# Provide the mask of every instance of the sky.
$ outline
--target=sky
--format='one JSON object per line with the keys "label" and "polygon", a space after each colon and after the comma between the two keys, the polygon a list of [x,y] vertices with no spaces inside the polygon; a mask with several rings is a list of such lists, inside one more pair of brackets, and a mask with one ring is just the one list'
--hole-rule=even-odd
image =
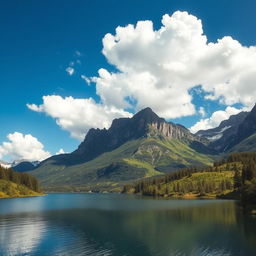
{"label": "sky", "polygon": [[256,36],[255,1],[221,0],[160,0],[156,1],[142,0],[119,1],[115,0],[73,0],[46,0],[42,1],[24,0],[9,0],[0,2],[0,87],[0,118],[1,122],[0,137],[0,159],[7,161],[20,159],[41,160],[58,153],[71,152],[76,149],[90,128],[108,128],[114,118],[127,117],[146,107],[150,107],[160,116],[169,121],[182,124],[193,132],[218,126],[221,121],[243,110],[250,110],[255,103],[256,95]]}

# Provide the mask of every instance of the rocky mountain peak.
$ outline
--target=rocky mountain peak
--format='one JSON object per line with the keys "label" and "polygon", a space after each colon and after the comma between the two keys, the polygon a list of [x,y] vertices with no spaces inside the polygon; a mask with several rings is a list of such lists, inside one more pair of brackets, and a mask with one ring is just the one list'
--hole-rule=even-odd
{"label": "rocky mountain peak", "polygon": [[148,107],[142,110],[137,113],[131,118],[121,118],[113,120],[111,127],[108,129],[91,129],[87,134],[84,141],[80,145],[77,150],[72,153],[83,157],[83,161],[92,159],[98,155],[102,153],[110,151],[129,141],[144,137],[149,137],[158,136],[168,139],[176,138],[174,139],[188,138],[193,140],[195,136],[191,134],[188,130],[181,126],[166,122],[164,119],[159,117],[152,109]]}
{"label": "rocky mountain peak", "polygon": [[164,119],[159,117],[151,108],[148,107],[144,109],[135,114],[132,118],[135,121],[140,120],[148,124],[152,123],[161,122],[165,122],[165,120]]}

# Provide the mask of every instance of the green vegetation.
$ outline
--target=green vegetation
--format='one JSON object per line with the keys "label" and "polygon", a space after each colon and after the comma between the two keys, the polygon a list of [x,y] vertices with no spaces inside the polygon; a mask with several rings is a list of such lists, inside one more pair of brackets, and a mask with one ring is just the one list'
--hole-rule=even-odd
{"label": "green vegetation", "polygon": [[143,140],[140,146],[134,156],[134,158],[147,162],[154,166],[158,170],[164,172],[169,172],[181,168],[197,165],[211,165],[213,161],[211,156],[204,154],[198,153],[197,151],[190,147],[188,142],[184,140],[173,139],[167,140],[169,139],[163,139],[153,137]]}
{"label": "green vegetation", "polygon": [[255,152],[256,146],[256,133],[243,140],[238,144],[232,148],[231,147],[230,152]]}
{"label": "green vegetation", "polygon": [[9,198],[20,197],[35,196],[42,195],[42,193],[36,192],[23,185],[21,185],[14,183],[10,181],[4,180],[0,180],[0,198]]}
{"label": "green vegetation", "polygon": [[229,157],[227,161],[237,161],[241,162],[243,166],[241,176],[238,174],[235,175],[235,180],[237,189],[241,194],[241,202],[243,206],[245,212],[251,212],[255,214],[256,214],[256,155],[255,151],[250,153],[237,153],[233,154]]}
{"label": "green vegetation", "polygon": [[128,165],[137,167],[138,168],[145,169],[147,170],[146,177],[156,176],[157,175],[161,175],[162,173],[158,171],[156,171],[152,165],[144,161],[139,160],[134,158],[124,158],[123,161],[128,164]]}
{"label": "green vegetation", "polygon": [[0,198],[19,197],[32,196],[41,195],[39,185],[37,179],[25,173],[21,173],[13,171],[12,169],[8,169],[1,167],[0,168]]}
{"label": "green vegetation", "polygon": [[235,163],[227,167],[227,164],[224,164],[217,167],[201,169],[197,168],[189,168],[185,169],[156,178],[143,180],[139,182],[134,185],[128,185],[124,186],[124,192],[131,193],[140,193],[144,195],[158,196],[173,197],[184,197],[188,198],[199,197],[214,197],[224,195],[229,193],[234,190],[234,170],[238,169],[242,166],[238,163]]}
{"label": "green vegetation", "polygon": [[90,190],[97,191],[121,191],[124,184],[130,183],[139,179],[162,175],[166,172],[172,171],[181,168],[197,165],[210,165],[213,161],[211,156],[206,155],[199,153],[193,149],[184,141],[173,139],[171,140],[149,137],[130,141],[110,152],[104,153],[92,160],[82,164],[69,166],[61,165],[55,165],[54,160],[49,160],[34,171],[29,172],[39,179],[42,185],[49,191],[58,191],[58,189],[70,191],[79,187],[79,191],[86,191]]}
{"label": "green vegetation", "polygon": [[251,212],[256,210],[256,153],[233,153],[226,159],[214,163],[213,167],[203,168],[187,168],[155,178],[144,179],[132,185],[125,185],[123,189],[123,193],[138,193],[143,195],[173,197],[192,198],[200,197],[213,198],[219,197],[222,198],[232,198],[241,199],[241,202],[244,209]]}

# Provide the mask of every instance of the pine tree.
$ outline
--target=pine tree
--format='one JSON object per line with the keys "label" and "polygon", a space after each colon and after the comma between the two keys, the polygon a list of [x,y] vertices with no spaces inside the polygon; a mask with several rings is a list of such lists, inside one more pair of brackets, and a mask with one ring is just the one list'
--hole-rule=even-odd
{"label": "pine tree", "polygon": [[2,167],[0,170],[0,179],[7,179],[5,171]]}
{"label": "pine tree", "polygon": [[234,187],[235,189],[239,189],[241,187],[242,183],[242,178],[238,169],[235,169],[234,180]]}

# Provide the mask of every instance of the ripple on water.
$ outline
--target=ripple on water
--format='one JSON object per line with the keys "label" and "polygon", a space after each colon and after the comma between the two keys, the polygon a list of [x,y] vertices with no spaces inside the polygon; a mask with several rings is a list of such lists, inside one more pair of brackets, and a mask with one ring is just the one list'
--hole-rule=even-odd
{"label": "ripple on water", "polygon": [[[43,203],[36,200],[35,206],[32,199],[24,201],[23,209],[18,213],[21,202],[16,200],[0,202],[0,209],[5,206],[5,202],[11,207],[0,213],[0,256],[6,256],[26,255],[33,256],[72,255],[111,256],[155,256],[253,256],[256,249],[256,220],[242,217],[236,211],[235,202],[201,201],[179,201],[157,200],[111,195],[94,196],[90,195],[67,195],[53,195],[43,198]],[[31,212],[26,209],[26,203],[30,206]],[[59,201],[58,206],[54,208],[54,202]]]}

